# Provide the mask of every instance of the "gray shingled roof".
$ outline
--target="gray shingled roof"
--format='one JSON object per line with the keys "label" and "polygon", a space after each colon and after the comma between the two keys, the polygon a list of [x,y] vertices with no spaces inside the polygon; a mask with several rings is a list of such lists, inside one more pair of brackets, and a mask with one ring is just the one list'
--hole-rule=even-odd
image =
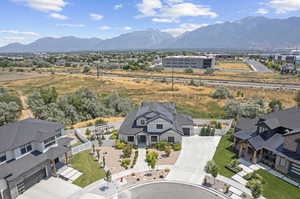
{"label": "gray shingled roof", "polygon": [[1,165],[0,166],[0,179],[3,178],[8,177],[5,179],[10,180],[12,180],[16,178],[22,174],[26,172],[40,164],[48,160],[52,160],[62,155],[70,150],[69,148],[62,146],[56,146],[58,147],[53,147],[49,149],[46,153],[41,153],[37,151],[31,152],[33,153],[28,154],[21,158],[10,162],[5,163]]}
{"label": "gray shingled roof", "polygon": [[59,133],[56,131],[64,127],[63,124],[58,123],[56,122],[52,122],[30,118],[25,120],[19,121],[5,125],[0,127],[0,152],[9,151],[7,150],[12,150],[22,145],[29,143],[33,141],[42,141]]}
{"label": "gray shingled roof", "polygon": [[159,114],[158,116],[153,114],[154,118],[149,118],[149,122],[156,118],[160,117],[172,122],[173,124],[173,128],[170,128],[177,132],[182,133],[182,126],[185,125],[193,125],[193,121],[191,116],[179,114],[176,113],[175,104],[171,103],[163,102],[151,102],[149,103],[143,103],[141,107],[137,110],[131,112],[127,115],[120,128],[119,133],[125,135],[134,135],[138,133],[144,131],[145,133],[146,129],[145,128],[137,127],[135,124],[135,120],[139,117],[141,117],[148,114],[149,113],[154,112]]}

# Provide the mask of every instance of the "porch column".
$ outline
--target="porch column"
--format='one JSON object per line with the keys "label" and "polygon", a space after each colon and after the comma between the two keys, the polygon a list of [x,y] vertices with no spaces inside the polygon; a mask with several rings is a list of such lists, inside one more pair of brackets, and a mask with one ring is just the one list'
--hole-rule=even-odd
{"label": "porch column", "polygon": [[243,156],[242,155],[243,149],[243,145],[245,144],[241,143],[240,145],[239,152],[239,157]]}
{"label": "porch column", "polygon": [[66,151],[65,154],[65,163],[68,164],[68,155]]}
{"label": "porch column", "polygon": [[253,154],[252,161],[255,165],[257,162],[257,151],[255,150]]}
{"label": "porch column", "polygon": [[56,170],[55,161],[53,160],[51,160],[51,162],[53,169],[53,170],[56,175]]}

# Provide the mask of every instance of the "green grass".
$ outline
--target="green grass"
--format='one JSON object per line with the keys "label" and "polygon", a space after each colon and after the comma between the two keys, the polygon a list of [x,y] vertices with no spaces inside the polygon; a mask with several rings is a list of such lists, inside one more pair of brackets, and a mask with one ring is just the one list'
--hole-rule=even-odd
{"label": "green grass", "polygon": [[84,173],[83,174],[82,176],[81,176],[73,182],[76,186],[77,185],[81,187],[84,187],[94,182],[103,178],[104,178],[105,172],[102,168],[101,170],[99,163],[95,161],[91,154],[90,156],[90,151],[84,151],[75,155],[71,158],[70,162],[73,167],[74,168]]}
{"label": "green grass", "polygon": [[219,168],[219,174],[224,176],[227,177],[231,177],[235,174],[234,173],[224,167],[230,163],[230,161],[236,157],[236,154],[233,152],[229,150],[233,143],[232,142],[230,139],[230,134],[228,133],[222,137],[216,150],[216,152],[213,158],[213,159],[218,166]]}
{"label": "green grass", "polygon": [[266,198],[271,199],[295,199],[300,198],[300,189],[295,186],[290,184],[271,174],[266,171],[262,170],[258,170],[257,173],[263,177],[266,182],[267,183],[263,185],[263,194]]}

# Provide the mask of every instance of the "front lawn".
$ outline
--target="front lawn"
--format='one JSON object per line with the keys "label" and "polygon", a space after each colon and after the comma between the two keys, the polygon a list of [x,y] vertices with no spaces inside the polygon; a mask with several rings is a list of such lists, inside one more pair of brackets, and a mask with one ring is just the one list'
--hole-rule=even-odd
{"label": "front lawn", "polygon": [[231,162],[231,160],[235,158],[236,156],[236,154],[234,152],[230,151],[230,149],[233,143],[230,139],[230,133],[227,133],[222,137],[216,150],[216,152],[213,158],[213,159],[218,166],[219,168],[219,174],[224,176],[227,177],[231,177],[235,174],[234,173],[224,167],[227,165]]}
{"label": "front lawn", "polygon": [[70,160],[70,162],[73,168],[78,170],[82,172],[83,174],[77,179],[72,183],[76,185],[77,185],[81,187],[84,187],[94,182],[103,178],[104,178],[105,172],[102,168],[101,170],[99,163],[90,155],[90,151],[83,151],[73,156]]}
{"label": "front lawn", "polygon": [[263,194],[266,198],[271,199],[295,199],[300,197],[300,189],[295,186],[290,184],[271,174],[264,170],[258,170],[257,173],[262,176],[266,183],[263,186]]}

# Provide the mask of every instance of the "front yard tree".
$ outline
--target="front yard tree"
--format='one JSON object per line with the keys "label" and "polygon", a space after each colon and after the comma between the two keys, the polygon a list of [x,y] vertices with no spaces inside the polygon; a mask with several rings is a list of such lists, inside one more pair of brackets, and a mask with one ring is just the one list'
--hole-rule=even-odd
{"label": "front yard tree", "polygon": [[151,152],[150,152],[146,155],[146,159],[148,163],[148,167],[149,166],[153,169],[155,168],[157,161],[158,157],[158,153],[153,151]]}
{"label": "front yard tree", "polygon": [[105,171],[105,173],[104,180],[108,182],[111,182],[112,180],[112,175],[110,170],[109,170]]}
{"label": "front yard tree", "polygon": [[167,157],[169,157],[171,153],[171,146],[167,145],[164,150],[165,153]]}
{"label": "front yard tree", "polygon": [[205,168],[206,172],[210,174],[214,177],[214,181],[215,179],[218,175],[218,167],[214,161],[212,160],[210,161],[208,161],[207,164]]}
{"label": "front yard tree", "polygon": [[128,144],[124,147],[123,152],[124,156],[126,157],[130,157],[132,153],[132,145]]}

